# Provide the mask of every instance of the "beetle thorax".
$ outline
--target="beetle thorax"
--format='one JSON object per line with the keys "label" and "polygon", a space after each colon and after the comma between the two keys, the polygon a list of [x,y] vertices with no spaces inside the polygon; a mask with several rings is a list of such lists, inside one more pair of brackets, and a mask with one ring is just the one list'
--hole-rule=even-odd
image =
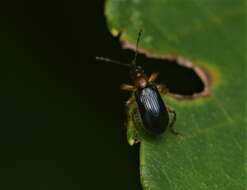
{"label": "beetle thorax", "polygon": [[138,77],[135,81],[135,86],[139,88],[145,88],[147,86],[148,82],[146,79],[147,78],[141,77],[139,79]]}

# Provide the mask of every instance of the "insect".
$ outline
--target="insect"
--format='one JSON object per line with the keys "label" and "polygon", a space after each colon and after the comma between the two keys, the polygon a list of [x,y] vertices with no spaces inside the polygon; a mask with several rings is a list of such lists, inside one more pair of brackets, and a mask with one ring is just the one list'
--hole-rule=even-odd
{"label": "insect", "polygon": [[[131,106],[135,102],[136,102],[142,121],[144,128],[150,133],[157,135],[162,134],[169,126],[173,134],[180,134],[174,130],[173,127],[176,120],[176,112],[172,109],[165,105],[165,104],[161,97],[160,92],[167,93],[168,91],[166,87],[160,84],[158,85],[154,83],[154,82],[158,76],[158,73],[152,73],[150,77],[147,77],[142,67],[136,63],[136,59],[138,54],[138,48],[139,42],[142,32],[140,29],[138,36],[136,44],[136,48],[134,58],[130,64],[124,63],[106,58],[102,57],[96,57],[97,60],[103,61],[129,67],[130,71],[130,77],[133,83],[132,85],[127,84],[123,84],[121,87],[122,90],[130,91],[134,92],[130,99],[126,102],[127,106]],[[171,113],[174,117],[170,118],[169,113]]]}

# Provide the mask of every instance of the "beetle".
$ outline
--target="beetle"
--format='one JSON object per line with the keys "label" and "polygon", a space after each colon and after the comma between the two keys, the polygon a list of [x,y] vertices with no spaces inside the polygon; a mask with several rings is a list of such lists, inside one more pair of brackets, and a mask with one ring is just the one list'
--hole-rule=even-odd
{"label": "beetle", "polygon": [[[155,84],[154,82],[158,76],[158,73],[152,73],[150,77],[145,74],[144,70],[141,66],[136,64],[136,60],[138,53],[138,47],[139,41],[143,30],[140,30],[137,38],[135,54],[131,64],[123,63],[118,61],[103,57],[96,57],[97,60],[116,64],[124,66],[129,67],[130,71],[129,74],[133,84],[131,85],[127,84],[123,84],[121,87],[122,90],[130,91],[134,92],[130,99],[125,103],[129,108],[136,101],[138,108],[142,121],[144,127],[149,133],[157,135],[161,134],[169,127],[174,134],[180,134],[174,130],[173,127],[176,120],[176,114],[175,110],[167,106],[161,98],[160,91],[163,93],[167,93],[168,92],[167,88],[163,85],[159,84],[159,85]],[[171,120],[169,116],[169,113],[174,114]]]}

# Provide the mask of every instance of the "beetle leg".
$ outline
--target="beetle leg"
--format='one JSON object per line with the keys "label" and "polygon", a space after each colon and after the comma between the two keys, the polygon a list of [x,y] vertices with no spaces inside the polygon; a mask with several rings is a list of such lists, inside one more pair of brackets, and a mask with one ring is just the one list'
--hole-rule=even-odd
{"label": "beetle leg", "polygon": [[136,98],[132,95],[126,102],[126,106],[129,107],[134,103],[135,99]]}
{"label": "beetle leg", "polygon": [[[122,84],[120,88],[123,90],[130,91],[135,91],[136,89],[136,87],[131,85],[126,84]],[[132,95],[126,102],[126,106],[129,107],[135,100],[134,96]]]}
{"label": "beetle leg", "polygon": [[167,110],[168,112],[173,114],[173,117],[171,123],[169,125],[171,132],[176,135],[182,135],[180,133],[174,130],[174,124],[176,120],[176,113],[174,109],[167,107]]}
{"label": "beetle leg", "polygon": [[133,91],[137,88],[136,87],[128,84],[122,84],[120,88],[123,90],[128,91]]}
{"label": "beetle leg", "polygon": [[159,84],[157,85],[156,85],[158,89],[161,93],[166,94],[170,91],[168,89],[165,85]]}
{"label": "beetle leg", "polygon": [[152,82],[156,80],[158,76],[158,73],[156,72],[154,73],[152,73],[149,78],[148,81],[149,82],[151,83]]}

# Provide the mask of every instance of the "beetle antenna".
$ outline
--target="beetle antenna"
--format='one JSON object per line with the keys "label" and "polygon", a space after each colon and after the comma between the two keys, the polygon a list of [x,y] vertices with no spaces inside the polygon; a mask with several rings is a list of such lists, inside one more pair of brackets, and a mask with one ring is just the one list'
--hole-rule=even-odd
{"label": "beetle antenna", "polygon": [[126,63],[123,63],[119,61],[108,59],[110,58],[100,57],[96,56],[95,59],[100,61],[104,61],[104,62],[116,64],[128,67],[131,67],[131,65]]}
{"label": "beetle antenna", "polygon": [[137,39],[135,53],[134,58],[132,62],[133,65],[136,65],[136,60],[138,53],[139,52],[137,52],[140,39],[142,33],[142,29],[141,29],[138,34],[138,38]]}

